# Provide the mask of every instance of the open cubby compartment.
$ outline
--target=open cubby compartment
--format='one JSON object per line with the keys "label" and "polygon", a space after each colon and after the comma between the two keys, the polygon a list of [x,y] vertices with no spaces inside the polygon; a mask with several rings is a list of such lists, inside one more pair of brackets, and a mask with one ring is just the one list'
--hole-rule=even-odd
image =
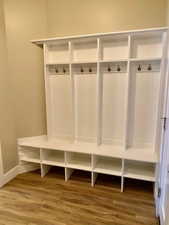
{"label": "open cubby compartment", "polygon": [[115,36],[110,36],[102,38],[101,39],[101,44],[100,48],[101,48],[100,56],[100,60],[106,61],[107,60],[115,60],[128,59],[129,55],[129,54],[128,35],[120,35]]}
{"label": "open cubby compartment", "polygon": [[[97,116],[96,107],[96,95],[97,77],[96,73],[89,73],[88,70],[91,66],[92,70],[92,71],[96,71],[96,64],[82,64],[78,65],[73,65],[75,66],[74,71],[74,99],[75,121],[75,137],[76,141],[96,142],[96,114]],[[84,70],[88,72],[86,73],[79,73],[79,69],[80,70],[82,65],[84,65]]]}
{"label": "open cubby compartment", "polygon": [[97,73],[97,64],[95,63],[73,63],[72,68],[72,73],[75,75],[96,75]]}
{"label": "open cubby compartment", "polygon": [[44,163],[50,165],[63,166],[64,168],[65,164],[65,160],[64,151],[57,150],[51,149],[42,149],[42,163]]}
{"label": "open cubby compartment", "polygon": [[[101,66],[101,74],[103,83],[102,86],[102,127],[102,144],[112,144],[116,146],[120,146],[124,144],[124,140],[125,120],[125,107],[126,103],[127,81],[127,63],[125,60],[124,62],[102,63]],[[117,71],[118,66],[120,69],[120,71]],[[108,70],[111,69],[111,71]]]}
{"label": "open cubby compartment", "polygon": [[131,57],[134,58],[158,58],[162,57],[162,44],[163,46],[162,39],[162,34],[157,32],[156,33],[152,32],[153,33],[146,34],[148,33],[136,34],[132,37],[131,54]]}
{"label": "open cubby compartment", "polygon": [[70,76],[50,76],[49,80],[48,81],[48,95],[50,100],[47,102],[48,106],[47,108],[49,117],[48,118],[48,126],[49,128],[48,135],[50,138],[65,139],[71,139],[73,136],[73,116],[74,118],[73,114],[72,97],[73,99],[72,90],[72,82]]}
{"label": "open cubby compartment", "polygon": [[[158,114],[158,106],[160,90],[160,60],[156,60],[152,61],[143,61],[133,62],[131,65],[131,85],[130,89],[131,91],[129,97],[130,111],[128,119],[128,123],[129,125],[127,135],[128,133],[127,143],[127,147],[130,148],[144,149],[148,149],[150,154],[154,152],[155,139],[157,126],[156,125]],[[147,69],[151,65],[152,70]],[[141,70],[138,68],[141,67]]]}
{"label": "open cubby compartment", "polygon": [[82,62],[80,61],[89,62],[96,61],[97,59],[97,39],[95,38],[85,38],[83,39],[78,39],[74,41],[72,41],[72,61],[75,62]]}
{"label": "open cubby compartment", "polygon": [[66,166],[70,168],[78,169],[83,170],[91,171],[91,155],[89,154],[74,152],[66,152]]}
{"label": "open cubby compartment", "polygon": [[96,172],[106,174],[120,176],[122,175],[122,159],[109,157],[105,156],[103,156],[93,155],[93,171]]}
{"label": "open cubby compartment", "polygon": [[52,178],[56,176],[58,178],[64,179],[63,178],[63,176],[65,180],[65,168],[61,166],[54,165],[44,164],[45,163],[41,164],[41,176],[43,177],[47,175],[49,172],[49,176],[53,177]]}
{"label": "open cubby compartment", "polygon": [[19,149],[19,154],[20,160],[31,162],[40,163],[40,150],[41,149],[32,147],[24,146],[20,146]]}
{"label": "open cubby compartment", "polygon": [[155,163],[145,162],[129,160],[125,160],[124,169],[124,177],[132,178],[141,180],[152,181],[152,182],[155,181]]}
{"label": "open cubby compartment", "polygon": [[64,75],[69,75],[69,64],[47,64],[47,72],[49,76]]}
{"label": "open cubby compartment", "polygon": [[46,61],[47,65],[48,63],[50,64],[55,63],[68,62],[70,61],[69,46],[68,41],[60,41],[56,42],[51,42],[46,44]]}

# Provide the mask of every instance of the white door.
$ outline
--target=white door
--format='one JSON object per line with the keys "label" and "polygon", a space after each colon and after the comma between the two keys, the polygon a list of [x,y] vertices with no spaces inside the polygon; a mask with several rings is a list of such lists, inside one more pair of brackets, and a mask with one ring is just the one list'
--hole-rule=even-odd
{"label": "white door", "polygon": [[[160,164],[160,170],[159,185],[161,189],[161,193],[157,203],[158,207],[158,213],[160,217],[161,223],[161,225],[169,225],[169,83],[168,81],[167,84],[167,94],[165,106],[165,112],[164,114],[166,118],[165,125],[165,130],[163,140],[162,150]],[[169,73],[169,65],[168,68],[168,72],[167,76]],[[168,80],[169,82],[169,77],[168,76]]]}

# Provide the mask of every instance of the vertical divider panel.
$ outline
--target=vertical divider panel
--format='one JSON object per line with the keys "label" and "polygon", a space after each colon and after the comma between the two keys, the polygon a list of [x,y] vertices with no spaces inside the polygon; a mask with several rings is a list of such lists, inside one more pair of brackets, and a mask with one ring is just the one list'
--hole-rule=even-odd
{"label": "vertical divider panel", "polygon": [[160,68],[160,89],[158,97],[157,117],[156,123],[155,132],[153,143],[154,147],[154,152],[157,152],[159,148],[160,150],[160,145],[162,141],[163,133],[164,132],[162,128],[163,124],[163,123],[161,119],[165,117],[165,101],[167,89],[165,85],[167,85],[166,74],[166,67],[167,61],[166,63],[167,51],[167,45],[168,33],[166,32],[163,33],[162,42],[162,56]]}
{"label": "vertical divider panel", "polygon": [[52,166],[48,165],[41,164],[41,177],[43,178],[49,171],[51,167]]}
{"label": "vertical divider panel", "polygon": [[92,178],[91,182],[91,186],[94,187],[95,184],[98,176],[98,173],[94,172],[92,172],[92,175],[91,180]]}
{"label": "vertical divider panel", "polygon": [[98,173],[94,172],[93,170],[95,169],[97,160],[97,156],[93,154],[91,155],[92,165],[92,169],[91,184],[93,188],[95,184],[98,176]]}
{"label": "vertical divider panel", "polygon": [[135,91],[136,85],[136,76],[134,72],[133,74],[133,71],[130,59],[131,59],[131,54],[133,46],[133,39],[131,35],[129,35],[129,55],[127,72],[128,74],[127,91],[126,98],[127,96],[126,105],[126,120],[125,137],[125,149],[132,145],[133,140],[134,124],[133,122],[134,120],[135,115],[134,110],[135,94],[136,90]]}
{"label": "vertical divider panel", "polygon": [[70,159],[71,155],[71,153],[69,152],[64,152],[65,160],[65,166],[66,164],[65,172],[65,181],[68,181],[70,178],[74,170],[74,169],[69,168],[67,167],[69,159]]}
{"label": "vertical divider panel", "polygon": [[52,136],[52,122],[51,120],[52,118],[50,110],[50,104],[49,89],[49,82],[47,70],[46,63],[47,65],[47,55],[48,57],[47,50],[47,44],[45,43],[43,44],[44,58],[44,73],[45,87],[45,91],[46,105],[46,109],[47,125],[47,134],[48,138]]}
{"label": "vertical divider panel", "polygon": [[76,131],[76,126],[75,121],[76,123],[75,114],[75,99],[74,101],[75,93],[74,78],[72,70],[72,64],[73,50],[73,46],[70,40],[69,42],[69,65],[70,77],[71,81],[72,93],[72,105],[73,121],[73,141],[75,141]]}
{"label": "vertical divider panel", "polygon": [[121,192],[125,191],[124,190],[124,175],[125,165],[125,161],[126,160],[122,159],[122,170],[121,183]]}
{"label": "vertical divider panel", "polygon": [[65,168],[65,181],[67,182],[70,178],[74,170],[74,169],[69,168]]}
{"label": "vertical divider panel", "polygon": [[129,121],[130,105],[129,107],[130,103],[130,91],[131,93],[130,89],[131,87],[130,85],[131,75],[130,60],[132,48],[131,39],[131,35],[129,35],[128,38],[128,56],[127,73],[127,80],[126,97],[125,118],[125,124],[124,141],[124,148],[126,151],[128,139],[129,125]]}
{"label": "vertical divider panel", "polygon": [[101,74],[100,69],[101,50],[101,43],[100,38],[97,38],[97,96],[96,94],[97,98],[97,110],[96,108],[97,116],[97,145],[100,145],[101,144],[102,134],[102,97],[103,87],[103,83]]}

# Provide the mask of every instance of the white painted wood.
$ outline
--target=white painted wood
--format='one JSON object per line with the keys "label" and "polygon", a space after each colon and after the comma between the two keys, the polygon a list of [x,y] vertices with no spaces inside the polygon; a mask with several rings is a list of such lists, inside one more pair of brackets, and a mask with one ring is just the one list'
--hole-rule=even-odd
{"label": "white painted wood", "polygon": [[[80,71],[80,67],[75,67],[74,74],[75,100],[75,104],[76,110],[75,108],[76,130],[76,140],[78,141],[82,141],[95,142],[96,140],[96,131],[97,127],[96,122],[96,81],[96,66],[97,65],[93,64],[88,67],[84,65],[84,71],[85,71],[82,75]],[[91,72],[91,75],[88,71],[90,67],[91,68],[93,72]]]}
{"label": "white painted wood", "polygon": [[100,145],[102,142],[102,95],[103,87],[102,82],[103,84],[103,79],[101,73],[100,65],[99,61],[101,58],[101,46],[102,42],[101,44],[99,37],[97,40],[97,61],[98,59],[97,66],[97,88],[96,92],[97,90],[96,96],[97,106],[96,110],[97,126],[97,145]]}
{"label": "white painted wood", "polygon": [[52,122],[51,129],[51,137],[70,138],[74,137],[73,136],[73,118],[72,99],[72,95],[71,80],[69,76],[58,76],[54,77],[50,77],[48,81],[49,82],[50,90],[50,104],[49,109],[51,113],[51,118]]}
{"label": "white painted wood", "polygon": [[128,48],[128,44],[127,35],[123,35],[125,36],[118,36],[103,38],[101,39],[102,43],[101,54],[101,59],[104,60],[118,60],[123,58],[126,59],[128,58],[128,53],[129,49]]}
{"label": "white painted wood", "polygon": [[76,41],[72,41],[73,47],[72,57],[72,61],[75,62],[92,61],[97,59],[97,39],[95,38],[93,39],[84,39]]}
{"label": "white painted wood", "polygon": [[97,160],[93,169],[94,172],[96,172],[100,173],[113,175],[120,176],[122,175],[122,163],[121,159],[110,158],[110,157],[97,156]]}
{"label": "white painted wood", "polygon": [[41,175],[42,179],[45,175],[48,175],[46,174],[50,171],[51,167],[50,165],[41,164]]}
{"label": "white painted wood", "polygon": [[31,147],[27,147],[23,146],[21,148],[20,146],[19,152],[19,156],[20,160],[30,162],[40,163],[40,149],[35,148]]}
{"label": "white painted wood", "polygon": [[[41,155],[37,156],[37,151],[27,151],[24,155],[20,149],[21,159],[30,162],[40,162],[44,165],[48,165],[61,166],[65,168],[65,180],[67,181],[70,177],[73,169],[79,169],[91,172],[91,183],[93,187],[98,173],[121,176],[121,192],[124,188],[124,181],[125,177],[150,181],[155,181],[155,166],[158,161],[158,147],[160,143],[160,106],[162,106],[163,90],[165,67],[164,61],[165,57],[165,36],[166,28],[151,29],[90,35],[65,37],[51,39],[32,41],[40,46],[43,42],[44,49],[46,101],[47,105],[47,136],[27,138],[20,139],[18,143],[19,147],[29,147],[41,149]],[[42,168],[44,174],[46,170]]]}
{"label": "white painted wood", "polygon": [[147,34],[148,35],[138,34],[136,35],[132,35],[134,36],[133,41],[133,46],[131,54],[132,59],[133,58],[141,58],[158,57],[162,57],[162,36],[161,34],[157,35]]}
{"label": "white painted wood", "polygon": [[47,42],[54,41],[71,40],[75,39],[74,40],[82,38],[87,38],[102,37],[116,35],[122,35],[127,34],[125,35],[132,34],[137,33],[137,34],[141,33],[146,36],[147,36],[147,33],[151,34],[150,33],[155,35],[168,30],[168,27],[158,27],[160,28],[156,28],[140,29],[136,30],[115,32],[103,33],[90,34],[82,35],[70,36],[54,38],[43,39],[35,40],[30,41],[38,45],[42,45],[42,43]]}
{"label": "white painted wood", "polygon": [[125,177],[124,179],[125,165],[125,161],[126,160],[122,159],[122,170],[121,183],[121,192],[125,191],[124,190],[124,185]]}
{"label": "white painted wood", "polygon": [[[126,73],[127,67],[126,63],[121,63],[113,64],[115,63],[109,64],[106,63],[102,68],[102,73],[101,73],[103,81],[103,94],[102,115],[102,143],[105,144],[123,145],[124,137],[125,115],[125,102],[126,86],[127,78]],[[118,65],[122,71],[118,72],[117,70]],[[111,72],[108,71],[108,69],[111,69]]]}
{"label": "white painted wood", "polygon": [[46,63],[56,63],[65,62],[69,62],[69,55],[68,42],[64,42],[62,43],[50,43],[46,45],[46,56],[47,58]]}
{"label": "white painted wood", "polygon": [[38,148],[51,149],[63,151],[72,152],[85,153],[111,157],[129,159],[134,160],[138,160],[147,162],[151,162],[155,163],[158,162],[158,156],[156,152],[151,151],[151,148],[129,148],[126,152],[124,148],[118,146],[106,145],[102,145],[98,146],[94,143],[79,142],[75,143],[73,141],[67,140],[58,140],[60,139],[54,140],[49,140],[48,141],[47,136],[38,136],[36,137],[22,138],[18,140],[18,144],[21,146],[25,146]]}
{"label": "white painted wood", "polygon": [[74,170],[70,168],[65,168],[65,181],[67,182],[70,178]]}
{"label": "white painted wood", "polygon": [[66,166],[70,168],[83,170],[90,171],[91,171],[91,155],[82,153],[68,152],[67,153]]}
{"label": "white painted wood", "polygon": [[155,181],[155,165],[151,163],[148,163],[136,161],[127,160],[125,161],[124,172],[124,177],[132,178],[137,179],[149,181]]}
{"label": "white painted wood", "polygon": [[46,64],[47,64],[47,46],[44,42],[43,46],[44,60],[44,73],[45,89],[45,94],[46,106],[46,110],[47,126],[47,133],[48,137],[51,137],[52,135],[52,119],[50,107],[51,104],[50,93],[49,94],[50,89],[48,76]]}
{"label": "white painted wood", "polygon": [[98,173],[94,172],[92,172],[92,175],[91,184],[93,188],[95,184],[98,176]]}
{"label": "white painted wood", "polygon": [[43,164],[58,166],[64,167],[65,165],[65,160],[64,153],[65,152],[61,151],[46,149],[42,149],[42,156],[41,160]]}

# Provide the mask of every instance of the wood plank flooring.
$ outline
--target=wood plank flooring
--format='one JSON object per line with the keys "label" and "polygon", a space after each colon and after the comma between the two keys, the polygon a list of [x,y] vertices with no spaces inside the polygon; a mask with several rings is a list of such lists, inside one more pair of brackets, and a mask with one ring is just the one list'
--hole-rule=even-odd
{"label": "wood plank flooring", "polygon": [[20,175],[0,190],[0,225],[157,225],[158,221],[155,217],[155,211],[152,191],[153,191],[152,185],[143,181],[127,180],[124,193],[120,193],[120,183],[119,178],[115,178],[111,176],[102,176],[98,177],[97,184],[93,189],[90,185],[90,173],[76,171],[68,182],[64,182],[64,171],[57,169],[53,169],[43,180],[40,176],[39,171]]}

